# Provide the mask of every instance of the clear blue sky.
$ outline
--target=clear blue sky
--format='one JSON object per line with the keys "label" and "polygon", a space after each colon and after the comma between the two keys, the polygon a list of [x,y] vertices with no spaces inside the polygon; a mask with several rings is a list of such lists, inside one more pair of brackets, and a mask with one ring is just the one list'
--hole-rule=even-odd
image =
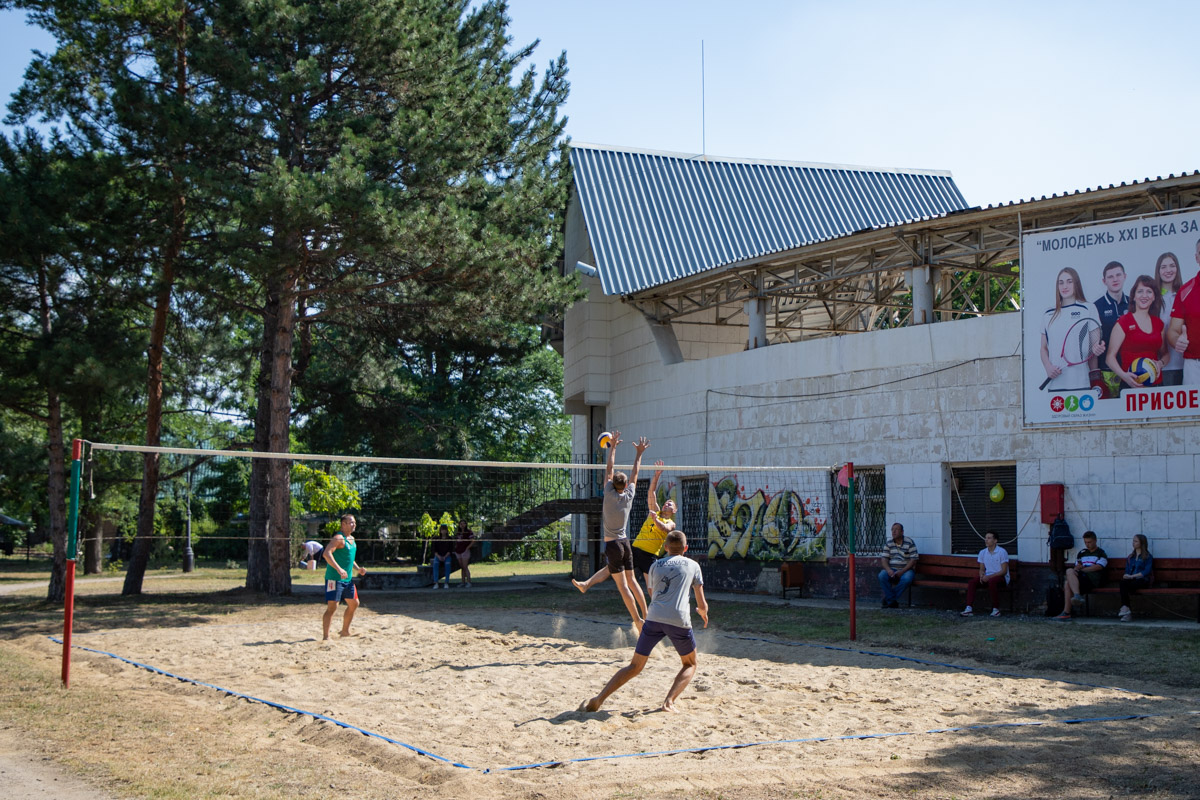
{"label": "clear blue sky", "polygon": [[[514,43],[542,40],[533,60],[540,67],[566,49],[572,82],[568,131],[575,141],[695,153],[701,151],[701,40],[705,51],[706,151],[709,155],[951,170],[969,203],[983,205],[1200,169],[1200,44],[1200,1],[1076,2],[844,2],[613,0],[595,4],[565,0],[509,0]],[[19,83],[31,47],[49,48],[50,41],[10,13],[0,15],[0,93],[7,97]]]}

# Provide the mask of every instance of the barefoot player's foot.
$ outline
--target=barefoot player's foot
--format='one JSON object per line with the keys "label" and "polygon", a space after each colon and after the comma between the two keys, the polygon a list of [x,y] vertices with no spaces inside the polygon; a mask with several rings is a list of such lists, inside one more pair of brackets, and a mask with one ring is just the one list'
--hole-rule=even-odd
{"label": "barefoot player's foot", "polygon": [[344,638],[349,638],[358,636],[358,633],[353,633],[346,631],[342,631],[339,635]]}
{"label": "barefoot player's foot", "polygon": [[674,704],[670,698],[666,699],[660,709],[665,712],[678,713],[678,708]]}
{"label": "barefoot player's foot", "polygon": [[575,579],[570,580],[574,586],[582,593],[586,593],[587,589],[586,584]]}
{"label": "barefoot player's foot", "polygon": [[596,712],[601,708],[602,702],[599,698],[594,697],[582,703],[578,710],[582,712]]}

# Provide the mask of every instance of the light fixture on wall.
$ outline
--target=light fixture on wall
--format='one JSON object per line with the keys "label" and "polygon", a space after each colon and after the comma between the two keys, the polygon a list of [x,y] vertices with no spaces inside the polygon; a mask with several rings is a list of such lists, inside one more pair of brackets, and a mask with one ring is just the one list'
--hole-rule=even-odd
{"label": "light fixture on wall", "polygon": [[575,267],[576,270],[590,277],[598,277],[598,271],[596,267],[581,261],[577,261]]}

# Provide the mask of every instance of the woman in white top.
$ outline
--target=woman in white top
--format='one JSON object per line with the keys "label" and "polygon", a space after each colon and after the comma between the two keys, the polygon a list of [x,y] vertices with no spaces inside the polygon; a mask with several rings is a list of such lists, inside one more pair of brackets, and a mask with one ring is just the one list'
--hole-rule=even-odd
{"label": "woman in white top", "polygon": [[[1047,391],[1087,390],[1091,383],[1089,372],[1095,368],[1095,357],[1103,354],[1104,346],[1099,329],[1099,319],[1094,305],[1086,302],[1078,273],[1074,268],[1066,267],[1057,276],[1055,306],[1045,312],[1041,345],[1041,358],[1049,382],[1046,387]],[[1068,365],[1062,357],[1064,341],[1073,324],[1085,318],[1091,318],[1096,324],[1095,342],[1091,359],[1080,364]]]}
{"label": "woman in white top", "polygon": [[[1166,329],[1170,327],[1170,319],[1174,300],[1183,283],[1180,274],[1177,257],[1171,252],[1164,252],[1156,261],[1155,277],[1161,287],[1162,301],[1161,317],[1164,323],[1164,338]],[[1182,385],[1183,355],[1167,344],[1168,359],[1164,363],[1162,385],[1167,386]]]}
{"label": "woman in white top", "polygon": [[1009,582],[1009,557],[1006,550],[998,545],[998,541],[994,532],[988,531],[985,535],[985,548],[978,554],[979,573],[971,578],[967,588],[967,605],[961,616],[973,616],[973,605],[976,593],[981,584],[988,587],[992,606],[991,617],[1000,617],[999,602],[999,590]]}

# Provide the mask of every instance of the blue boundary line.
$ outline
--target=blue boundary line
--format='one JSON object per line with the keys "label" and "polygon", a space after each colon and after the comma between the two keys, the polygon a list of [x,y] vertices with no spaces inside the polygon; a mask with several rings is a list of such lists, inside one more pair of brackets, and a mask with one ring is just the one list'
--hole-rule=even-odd
{"label": "blue boundary line", "polygon": [[[327,721],[340,727],[356,731],[366,736],[384,741],[407,749],[419,754],[458,768],[475,769],[464,764],[456,762],[423,749],[328,716],[259,698],[212,684],[177,675],[153,666],[137,662],[109,652],[73,644],[72,647],[88,652],[104,655],[150,672],[172,678],[182,682],[213,689],[228,695],[264,705],[291,713],[311,716],[315,719]],[[50,641],[62,644],[62,639],[49,636]]]}
{"label": "blue boundary line", "polygon": [[[76,645],[72,646],[81,650],[107,656],[150,672],[292,713],[307,715],[410,750],[419,754],[461,769],[478,769],[485,774],[562,766],[568,764],[607,760],[689,754],[738,749],[760,746],[873,739],[1000,729],[1161,718],[1176,716],[1172,714],[1137,714],[1103,717],[997,723],[913,731],[887,732],[773,740],[634,753],[585,757],[490,768],[473,768],[417,747],[330,717],[277,703],[179,675],[108,652]],[[1012,673],[984,668],[965,666],[852,648],[725,634],[716,635],[739,641],[756,641],[786,646],[805,647],[894,659],[923,665],[1027,679],[1037,679],[1091,688],[1102,688],[1140,696],[1161,697],[1153,694],[1115,687]],[[530,615],[539,615],[623,627],[624,623],[546,612],[523,612]],[[62,644],[61,639],[49,636],[49,640]],[[1189,710],[1188,715],[1200,714]]]}

